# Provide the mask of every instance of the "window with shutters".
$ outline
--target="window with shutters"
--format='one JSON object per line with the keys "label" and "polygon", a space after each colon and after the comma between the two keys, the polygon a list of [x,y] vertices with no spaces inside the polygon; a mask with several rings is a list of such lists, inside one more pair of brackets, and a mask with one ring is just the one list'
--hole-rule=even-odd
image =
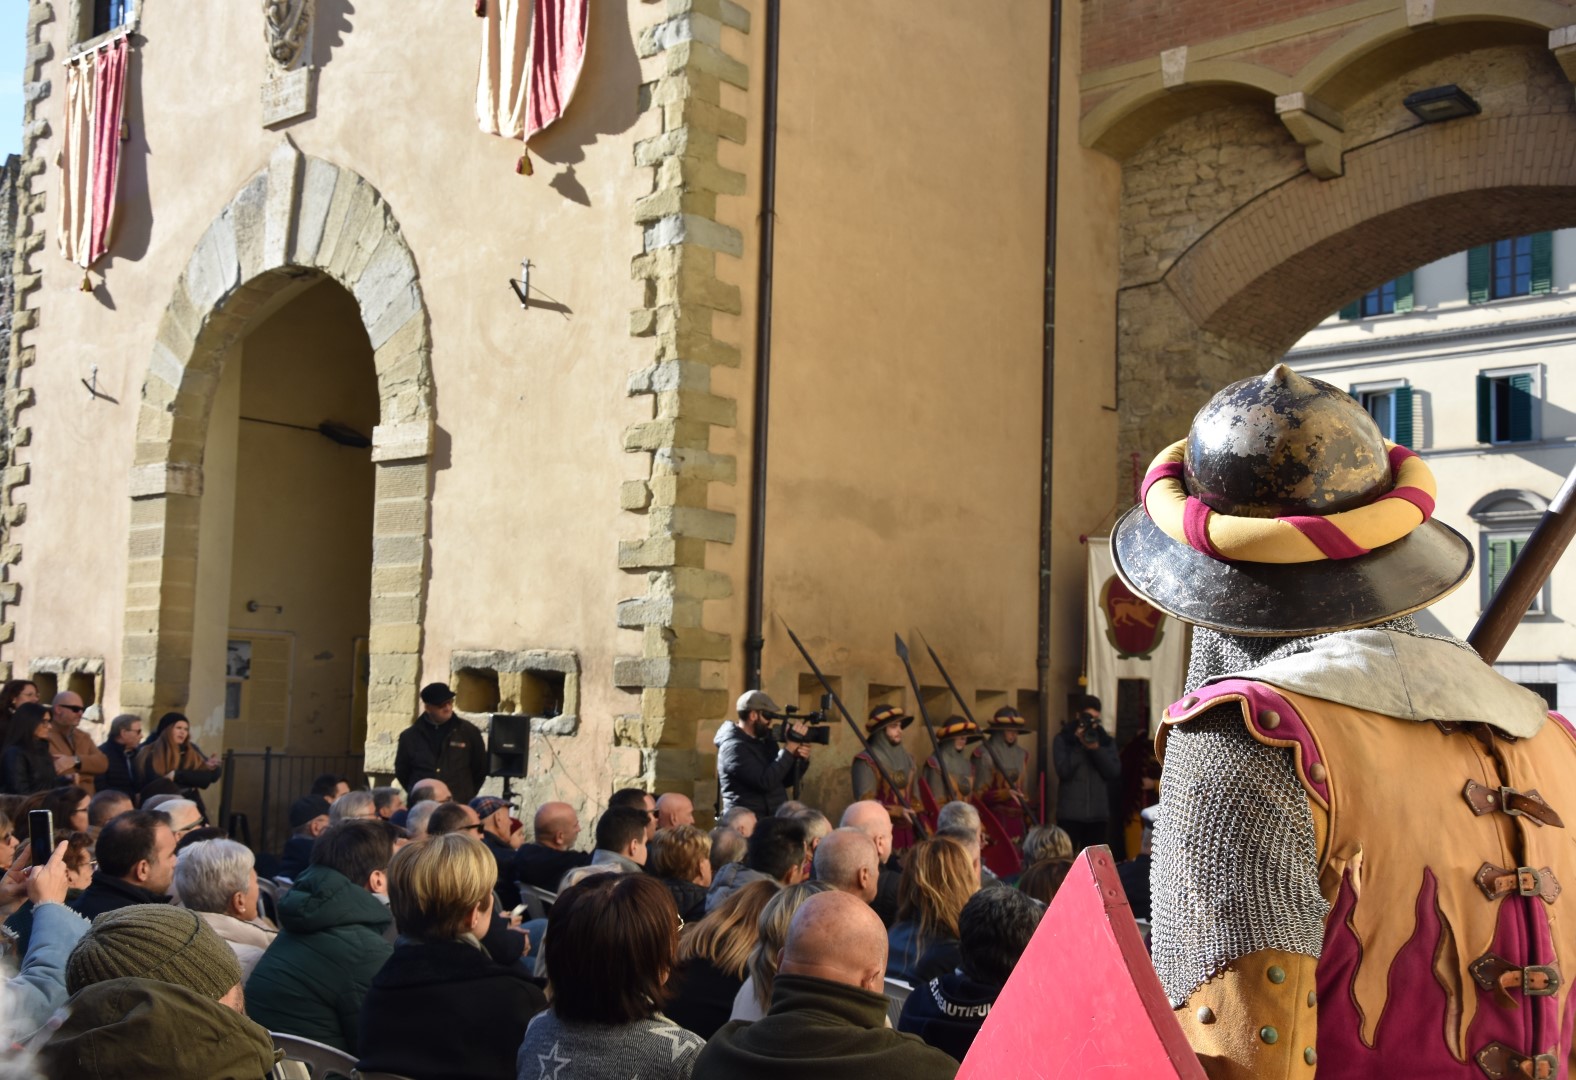
{"label": "window with shutters", "polygon": [[1384,438],[1402,446],[1414,447],[1413,402],[1413,390],[1403,381],[1391,381],[1382,383],[1363,384],[1351,387],[1351,393],[1374,420]]}
{"label": "window with shutters", "polygon": [[1468,291],[1470,303],[1479,303],[1518,296],[1546,294],[1552,291],[1552,232],[1543,232],[1499,241],[1468,250]]}
{"label": "window with shutters", "polygon": [[[1480,603],[1485,609],[1504,581],[1548,505],[1548,500],[1535,492],[1507,489],[1494,492],[1480,499],[1469,511],[1469,515],[1480,527]],[[1534,598],[1528,614],[1541,615],[1548,613],[1549,586],[1547,582]]]}
{"label": "window with shutters", "polygon": [[1497,444],[1533,441],[1537,436],[1537,421],[1538,373],[1536,368],[1481,372],[1477,377],[1477,439],[1478,443]]}
{"label": "window with shutters", "polygon": [[1413,274],[1408,272],[1377,287],[1341,309],[1338,316],[1345,321],[1410,312],[1415,308]]}
{"label": "window with shutters", "polygon": [[[1524,548],[1530,532],[1511,535],[1485,535],[1483,543],[1484,589],[1484,607],[1492,600],[1508,574],[1511,567]],[[1528,614],[1542,614],[1544,610],[1543,590],[1539,590],[1528,610]]]}

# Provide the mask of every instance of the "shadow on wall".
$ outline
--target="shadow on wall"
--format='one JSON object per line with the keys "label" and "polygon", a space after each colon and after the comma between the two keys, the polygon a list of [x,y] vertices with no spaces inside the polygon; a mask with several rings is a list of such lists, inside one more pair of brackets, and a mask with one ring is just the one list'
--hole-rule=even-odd
{"label": "shadow on wall", "polygon": [[312,63],[320,69],[329,62],[335,49],[344,44],[345,37],[352,28],[350,16],[356,11],[349,0],[318,0],[313,35]]}
{"label": "shadow on wall", "polygon": [[[130,137],[122,144],[114,227],[108,252],[96,269],[107,275],[118,260],[137,262],[147,253],[151,238],[153,215],[149,194],[148,159],[150,152],[144,115],[142,56],[144,40],[139,37],[128,51],[124,111]],[[114,305],[102,287],[93,292],[98,301],[113,309]]]}
{"label": "shadow on wall", "polygon": [[567,199],[585,206],[591,205],[590,195],[576,176],[574,166],[585,160],[585,148],[595,143],[599,135],[617,135],[629,129],[639,116],[640,67],[629,23],[627,6],[621,3],[592,3],[587,31],[586,56],[573,101],[563,117],[529,142],[530,153],[542,162],[563,167],[547,184]]}

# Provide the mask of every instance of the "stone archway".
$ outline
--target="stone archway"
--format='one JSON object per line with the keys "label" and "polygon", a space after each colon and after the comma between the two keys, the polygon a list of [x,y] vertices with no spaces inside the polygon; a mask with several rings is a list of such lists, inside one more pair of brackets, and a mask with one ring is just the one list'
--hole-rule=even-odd
{"label": "stone archway", "polygon": [[142,392],[131,486],[132,508],[120,702],[123,708],[148,715],[185,705],[191,680],[203,450],[222,357],[265,305],[325,275],[353,294],[373,350],[380,406],[371,452],[375,470],[367,769],[391,768],[394,737],[409,721],[417,689],[425,596],[429,465],[434,430],[428,320],[414,259],[387,204],[365,178],[330,162],[302,155],[287,137],[209,226],[192,254],[160,323]]}

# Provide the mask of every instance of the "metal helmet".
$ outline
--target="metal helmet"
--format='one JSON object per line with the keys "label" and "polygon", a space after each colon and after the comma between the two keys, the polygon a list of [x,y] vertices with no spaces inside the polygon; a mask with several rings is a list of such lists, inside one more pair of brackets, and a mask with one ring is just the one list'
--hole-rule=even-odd
{"label": "metal helmet", "polygon": [[1305,529],[1330,516],[1367,507],[1392,494],[1396,484],[1391,458],[1377,424],[1355,400],[1335,386],[1301,376],[1279,363],[1264,375],[1233,383],[1216,394],[1195,417],[1183,451],[1179,477],[1190,502],[1206,522],[1203,542],[1185,542],[1156,524],[1142,504],[1125,513],[1112,533],[1113,557],[1118,574],[1131,589],[1162,610],[1185,621],[1232,633],[1265,636],[1306,634],[1370,626],[1429,605],[1459,586],[1470,573],[1474,553],[1464,537],[1431,517],[1431,498],[1423,522],[1390,543],[1307,561],[1255,561],[1208,550],[1208,512],[1244,519],[1281,519]]}

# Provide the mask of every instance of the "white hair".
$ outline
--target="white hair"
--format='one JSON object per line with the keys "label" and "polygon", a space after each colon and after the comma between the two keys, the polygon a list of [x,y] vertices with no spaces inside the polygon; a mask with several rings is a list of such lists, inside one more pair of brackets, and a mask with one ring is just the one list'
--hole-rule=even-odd
{"label": "white hair", "polygon": [[981,830],[981,820],[978,810],[970,803],[959,801],[951,801],[942,806],[938,812],[937,823],[938,830],[954,827],[960,827],[973,831],[977,836]]}
{"label": "white hair", "polygon": [[406,820],[406,828],[412,840],[426,835],[427,823],[431,816],[441,804],[433,800],[424,800],[418,802],[408,810]]}
{"label": "white hair", "polygon": [[377,816],[375,798],[370,791],[352,791],[334,801],[329,810],[330,823],[335,824],[344,820],[358,818],[369,818]]}
{"label": "white hair", "polygon": [[621,865],[611,864],[605,864],[587,865],[570,869],[561,879],[559,887],[560,892],[591,877],[608,873],[623,873]]}
{"label": "white hair", "polygon": [[231,899],[237,892],[246,892],[250,887],[255,858],[252,852],[242,844],[228,839],[215,839],[192,844],[180,853],[174,876],[174,883],[182,904],[192,911],[226,913],[229,909]]}

